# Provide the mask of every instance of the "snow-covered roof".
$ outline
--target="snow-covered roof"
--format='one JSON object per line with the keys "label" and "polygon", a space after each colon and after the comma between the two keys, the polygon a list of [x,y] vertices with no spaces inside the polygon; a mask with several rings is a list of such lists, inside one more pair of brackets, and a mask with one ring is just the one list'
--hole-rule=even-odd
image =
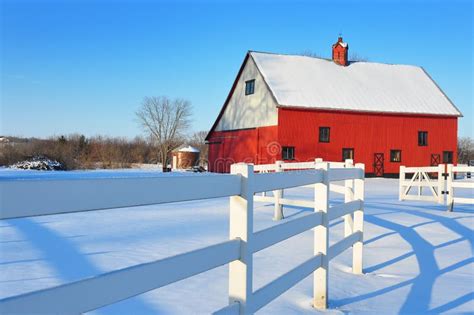
{"label": "snow-covered roof", "polygon": [[363,62],[354,62],[346,66],[340,66],[329,60],[297,55],[285,55],[255,52],[251,52],[254,61],[280,106],[287,106],[323,109],[395,113],[402,113],[461,116],[460,112],[421,67],[405,65],[397,65]]}
{"label": "snow-covered roof", "polygon": [[176,152],[192,152],[199,153],[200,151],[200,150],[189,145],[183,145],[174,150]]}

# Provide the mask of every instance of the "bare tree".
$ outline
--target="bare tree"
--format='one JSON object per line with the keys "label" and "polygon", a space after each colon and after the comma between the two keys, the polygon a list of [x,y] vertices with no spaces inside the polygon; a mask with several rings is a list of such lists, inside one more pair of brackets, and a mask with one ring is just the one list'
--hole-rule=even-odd
{"label": "bare tree", "polygon": [[356,52],[352,52],[349,58],[349,60],[352,62],[368,62],[369,60],[370,59],[366,57],[361,55]]}
{"label": "bare tree", "polygon": [[170,152],[179,145],[185,133],[188,129],[190,125],[191,111],[191,103],[183,99],[170,99],[164,96],[157,97],[146,97],[143,102],[140,108],[136,113],[139,122],[144,129],[159,148],[159,160],[163,166],[163,171],[167,168]]}
{"label": "bare tree", "polygon": [[458,163],[463,164],[468,164],[470,160],[474,160],[474,142],[472,138],[468,137],[460,137],[458,140]]}
{"label": "bare tree", "polygon": [[300,55],[310,57],[316,58],[320,58],[324,59],[324,57],[322,57],[322,55],[318,53],[308,49],[303,51],[298,55]]}

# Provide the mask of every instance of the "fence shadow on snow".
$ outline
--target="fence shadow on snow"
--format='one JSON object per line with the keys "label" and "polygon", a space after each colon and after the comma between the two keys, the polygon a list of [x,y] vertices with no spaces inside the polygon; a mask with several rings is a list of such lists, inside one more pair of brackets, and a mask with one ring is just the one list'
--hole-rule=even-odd
{"label": "fence shadow on snow", "polygon": [[[98,254],[107,253],[109,252],[89,253],[84,253],[72,242],[66,237],[57,233],[40,222],[27,218],[19,219],[9,220],[8,224],[18,230],[30,242],[33,247],[41,253],[41,259],[34,259],[47,261],[61,280],[65,282],[69,282],[97,275],[104,271],[97,268],[88,258],[88,256]],[[156,305],[150,306],[142,299],[138,298],[129,299],[95,310],[94,313],[99,314],[116,314],[120,313],[139,314],[155,314],[160,312]],[[23,261],[15,261],[11,263],[19,263]]]}
{"label": "fence shadow on snow", "polygon": [[[405,287],[410,286],[409,292],[399,311],[403,314],[415,314],[419,313],[433,314],[448,311],[473,299],[474,293],[469,293],[430,310],[431,297],[436,280],[442,275],[470,264],[474,263],[474,258],[472,257],[459,261],[444,268],[439,268],[435,255],[435,250],[446,247],[465,241],[469,241],[472,255],[474,248],[474,236],[473,231],[456,221],[463,216],[447,217],[430,213],[414,209],[403,210],[412,206],[390,203],[385,204],[399,207],[396,212],[431,220],[407,226],[381,218],[381,216],[392,213],[394,208],[387,206],[381,206],[380,202],[373,203],[367,200],[365,221],[370,224],[385,228],[392,231],[377,236],[364,242],[366,246],[377,241],[382,241],[387,236],[398,235],[411,247],[411,251],[404,253],[397,257],[389,259],[375,265],[364,267],[364,273],[372,273],[378,270],[402,261],[411,257],[415,257],[419,268],[419,274],[412,278],[388,287],[357,296],[332,301],[332,305],[338,307],[383,295]],[[436,223],[440,224],[460,237],[437,245],[433,245],[416,232],[415,228]],[[389,211],[379,214],[370,214],[375,211]],[[446,213],[444,208],[439,210]]]}

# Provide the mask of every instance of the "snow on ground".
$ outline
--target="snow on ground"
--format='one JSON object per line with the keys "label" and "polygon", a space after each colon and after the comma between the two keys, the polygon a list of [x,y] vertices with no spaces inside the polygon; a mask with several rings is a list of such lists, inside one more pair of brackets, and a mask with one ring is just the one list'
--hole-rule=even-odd
{"label": "snow on ground", "polygon": [[[152,166],[151,164],[140,164],[140,168],[112,169],[80,170],[66,171],[42,171],[18,169],[0,168],[0,181],[11,180],[33,179],[37,180],[60,179],[87,179],[110,178],[145,177],[189,175],[192,171],[182,170],[173,170],[172,172],[162,173],[161,166],[157,168]],[[205,173],[209,175],[216,175],[213,173]]]}
{"label": "snow on ground", "polygon": [[[364,275],[354,275],[350,273],[351,252],[347,251],[330,262],[329,314],[454,313],[468,313],[474,311],[474,267],[473,246],[474,210],[472,205],[456,205],[454,213],[447,213],[444,206],[426,202],[398,202],[398,181],[394,179],[366,179]],[[0,298],[11,296],[60,284],[99,274],[104,272],[166,257],[226,240],[228,236],[228,198],[198,201],[11,220],[0,221]],[[227,267],[224,266],[199,275],[95,311],[98,314],[206,314],[225,306],[227,302]],[[312,232],[308,231],[254,255],[254,290],[259,288],[312,256]],[[311,308],[312,278],[308,277],[261,310],[261,314],[308,314],[323,313]],[[272,221],[273,206],[257,202],[255,210],[255,231],[279,223]],[[86,173],[46,173],[2,170],[0,180],[32,176],[48,178],[52,176],[82,176]],[[155,172],[131,171],[98,171],[86,176],[156,176]],[[331,222],[330,237],[331,244],[342,238],[343,230],[342,219]],[[285,193],[290,198],[312,199],[312,190],[308,188],[294,188]],[[286,218],[296,218],[308,210],[295,207],[285,207]],[[331,201],[334,205],[341,202],[343,198],[333,195]],[[473,193],[465,190],[461,194],[472,197]],[[195,176],[192,172],[181,175]]]}

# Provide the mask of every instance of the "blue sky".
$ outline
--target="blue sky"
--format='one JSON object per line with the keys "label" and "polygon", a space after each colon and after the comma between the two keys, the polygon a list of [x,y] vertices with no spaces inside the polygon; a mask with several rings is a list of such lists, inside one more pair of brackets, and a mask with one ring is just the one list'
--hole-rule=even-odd
{"label": "blue sky", "polygon": [[247,50],[294,53],[310,50],[329,57],[331,45],[341,32],[350,46],[350,51],[376,62],[422,65],[464,114],[459,124],[459,135],[474,137],[473,74],[473,6],[471,1],[273,1],[21,1],[1,0],[1,134],[44,137],[72,133],[133,137],[142,133],[133,115],[145,96],[165,95],[190,99],[194,107],[193,130],[208,130],[218,114]]}

